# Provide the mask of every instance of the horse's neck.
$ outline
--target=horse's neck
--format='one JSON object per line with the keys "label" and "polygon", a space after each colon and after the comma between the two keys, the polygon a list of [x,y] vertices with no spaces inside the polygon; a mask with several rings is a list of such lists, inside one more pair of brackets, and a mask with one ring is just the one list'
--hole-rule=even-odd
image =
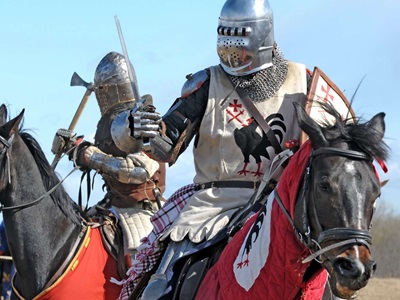
{"label": "horse's neck", "polygon": [[[37,203],[20,209],[10,210],[5,210],[3,214],[10,248],[18,274],[16,284],[25,298],[33,298],[46,284],[62,263],[67,256],[80,231],[80,226],[73,222],[60,208],[48,194]],[[39,171],[32,157],[27,154],[23,162],[10,161],[11,181],[12,189],[5,198],[5,206],[14,206],[32,202],[43,196],[47,191],[43,184]]]}

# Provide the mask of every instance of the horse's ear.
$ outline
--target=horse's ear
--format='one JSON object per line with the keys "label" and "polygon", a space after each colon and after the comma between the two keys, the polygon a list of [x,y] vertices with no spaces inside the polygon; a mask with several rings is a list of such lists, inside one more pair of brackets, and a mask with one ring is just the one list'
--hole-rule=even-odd
{"label": "horse's ear", "polygon": [[368,123],[369,127],[373,129],[376,134],[376,138],[379,140],[382,140],[384,136],[385,130],[385,120],[384,122],[385,113],[381,112],[374,116]]}
{"label": "horse's ear", "polygon": [[388,183],[389,179],[385,180],[380,183],[381,189],[383,187]]}
{"label": "horse's ear", "polygon": [[3,125],[0,127],[6,132],[8,132],[10,138],[15,132],[19,131],[19,127],[23,118],[25,109],[23,109],[19,115]]}
{"label": "horse's ear", "polygon": [[7,108],[5,104],[2,104],[0,107],[0,125],[2,125],[6,123],[7,121]]}
{"label": "horse's ear", "polygon": [[327,144],[329,144],[328,143],[325,137],[322,127],[318,125],[318,123],[311,118],[300,104],[296,102],[293,102],[294,105],[297,118],[300,128],[308,135],[311,142],[314,147],[323,146]]}

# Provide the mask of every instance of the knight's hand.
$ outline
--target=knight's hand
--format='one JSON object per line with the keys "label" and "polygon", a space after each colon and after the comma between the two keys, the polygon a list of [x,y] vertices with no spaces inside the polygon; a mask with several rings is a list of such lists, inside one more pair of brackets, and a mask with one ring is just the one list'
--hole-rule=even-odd
{"label": "knight's hand", "polygon": [[75,165],[79,167],[81,171],[87,171],[91,169],[90,163],[92,158],[93,154],[97,152],[101,152],[102,153],[97,147],[93,146],[90,142],[84,141],[81,143],[76,147],[75,148],[73,152],[72,159],[73,160]]}
{"label": "knight's hand", "polygon": [[51,150],[53,154],[57,155],[62,153],[69,154],[73,148],[74,148],[81,143],[83,139],[83,135],[79,136],[75,135],[77,134],[69,130],[65,129],[59,129],[56,133],[54,138],[53,141]]}
{"label": "knight's hand", "polygon": [[140,167],[146,170],[149,175],[149,178],[152,178],[157,170],[158,170],[160,166],[158,162],[154,160],[144,153],[140,152],[141,153],[128,154],[127,157],[127,161],[131,161],[132,165],[136,167]]}
{"label": "knight's hand", "polygon": [[143,138],[152,138],[157,136],[159,129],[159,125],[161,122],[161,115],[156,112],[141,111],[131,112],[130,124],[131,134],[134,138],[138,139]]}
{"label": "knight's hand", "polygon": [[122,157],[117,157],[107,154],[88,142],[82,142],[74,151],[73,159],[76,166],[82,171],[95,170],[100,174],[104,174],[117,180],[122,183],[131,184],[141,184],[150,179],[159,168],[159,163],[143,153],[128,154],[126,158]]}

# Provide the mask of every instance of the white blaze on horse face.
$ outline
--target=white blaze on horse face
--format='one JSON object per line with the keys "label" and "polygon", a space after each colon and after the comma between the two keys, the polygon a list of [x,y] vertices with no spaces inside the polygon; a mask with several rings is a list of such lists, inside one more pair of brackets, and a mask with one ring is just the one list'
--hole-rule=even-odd
{"label": "white blaze on horse face", "polygon": [[[355,161],[349,161],[344,164],[344,172],[350,175],[354,178],[357,176],[358,172],[356,167],[355,166]],[[361,192],[362,187],[360,186],[355,185],[352,194],[353,198],[355,195],[355,199],[351,200],[356,202],[354,203],[362,203],[362,198],[363,196]],[[359,221],[363,220],[362,210],[358,209],[357,211],[358,215],[353,215],[353,220],[359,220]]]}
{"label": "white blaze on horse face", "polygon": [[364,264],[360,261],[360,257],[359,248],[361,246],[356,245],[354,247],[353,245],[354,251],[354,255],[356,259],[354,260],[356,265],[357,265],[357,267],[361,272],[363,275],[365,272],[365,268]]}
{"label": "white blaze on horse face", "polygon": [[357,171],[354,165],[354,161],[350,161],[345,164],[345,172],[351,175],[355,176],[357,172]]}

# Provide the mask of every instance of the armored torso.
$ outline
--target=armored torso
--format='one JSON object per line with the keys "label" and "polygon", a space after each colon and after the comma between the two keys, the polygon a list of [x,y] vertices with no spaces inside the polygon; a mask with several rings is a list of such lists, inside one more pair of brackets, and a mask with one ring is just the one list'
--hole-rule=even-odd
{"label": "armored torso", "polygon": [[[211,67],[211,79],[208,105],[200,127],[198,144],[194,151],[196,170],[195,182],[200,183],[218,180],[234,180],[259,181],[269,164],[269,160],[274,157],[274,149],[259,126],[247,111],[245,106],[237,93],[232,91],[233,85],[224,71],[219,67]],[[289,140],[299,139],[301,131],[297,123],[294,113],[293,102],[299,102],[304,104],[306,92],[306,70],[304,65],[289,63],[288,75],[282,86],[273,97],[254,103],[274,132],[278,140],[282,145]]]}
{"label": "armored torso", "polygon": [[[238,94],[233,90],[233,86],[228,76],[219,65],[210,68],[211,75],[208,104],[198,132],[198,140],[194,149],[194,156],[196,172],[194,183],[203,183],[213,181],[233,180],[250,182],[259,181],[267,169],[274,155],[274,151],[270,143],[246,109]],[[178,217],[164,235],[163,239],[169,236],[175,241],[181,241],[187,234],[192,242],[198,243],[215,235],[221,228],[225,226],[236,209],[246,203],[255,191],[249,188],[214,188],[198,190],[191,198]],[[260,101],[255,104],[274,132],[282,146],[286,141],[295,139],[299,140],[301,131],[297,124],[294,113],[293,102],[305,103],[307,87],[306,80],[306,69],[304,65],[289,62],[287,77],[280,89],[271,98]]]}

